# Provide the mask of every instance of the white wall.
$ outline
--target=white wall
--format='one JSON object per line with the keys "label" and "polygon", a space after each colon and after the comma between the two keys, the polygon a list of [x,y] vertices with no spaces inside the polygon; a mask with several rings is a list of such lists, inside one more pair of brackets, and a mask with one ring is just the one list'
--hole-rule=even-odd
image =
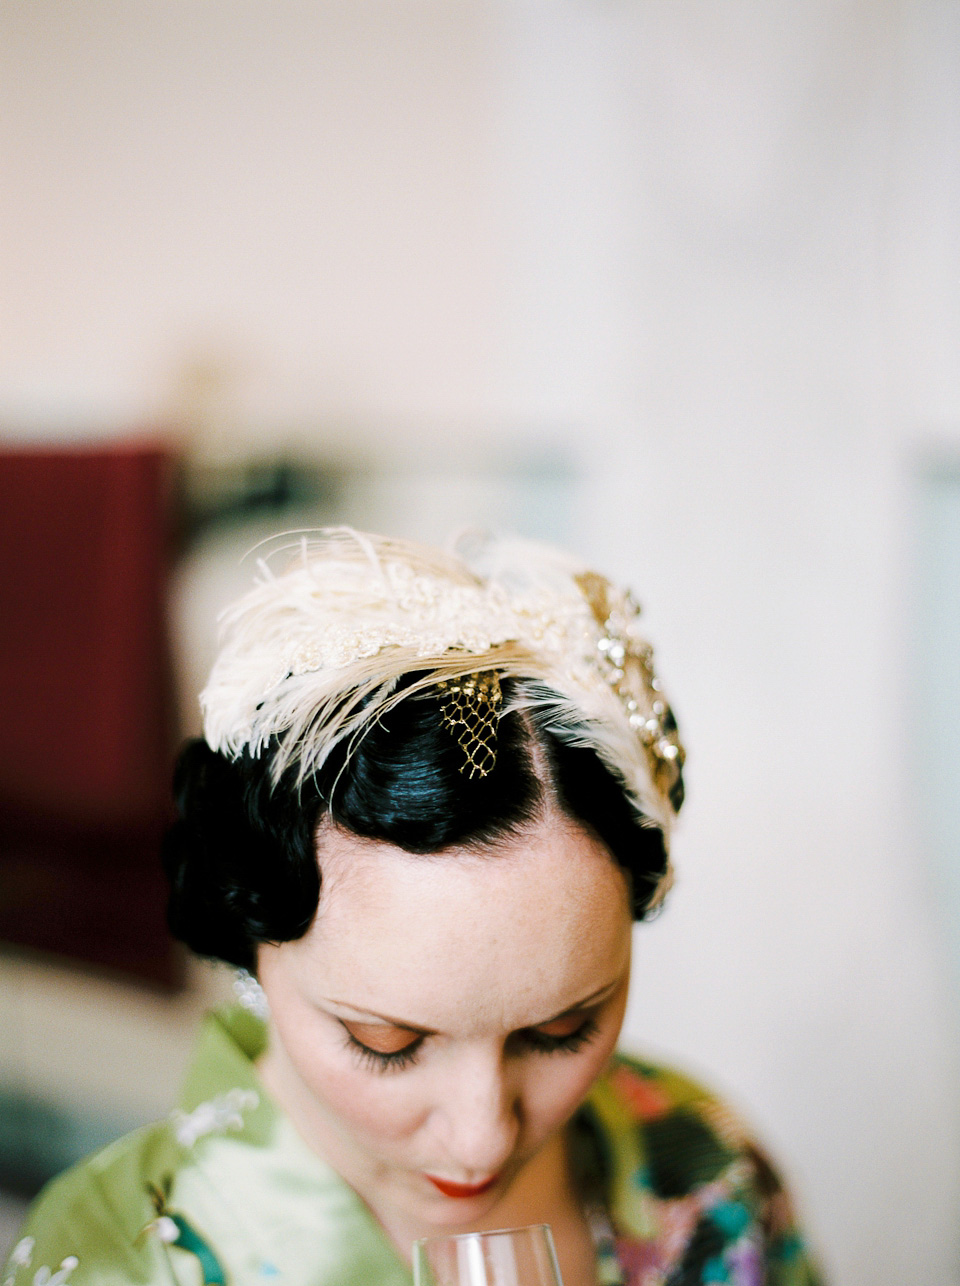
{"label": "white wall", "polygon": [[166,412],[193,426],[209,455],[267,436],[403,458],[486,459],[513,433],[575,454],[584,472],[574,542],[639,589],[688,741],[690,800],[676,849],[682,879],[667,915],[640,933],[628,1037],[699,1070],[745,1107],[792,1176],[833,1280],[843,1286],[958,1282],[956,1220],[959,1199],[956,1028],[930,858],[923,848],[911,695],[912,469],[932,443],[960,451],[958,260],[958,10],[944,0],[803,0],[795,6],[655,0],[636,6],[596,0],[433,3],[254,4],[9,0],[3,14],[0,119],[16,181],[3,192],[0,416],[18,433],[120,423]]}
{"label": "white wall", "polygon": [[491,332],[492,283],[490,85],[493,31],[488,6],[473,3],[282,0],[266,9],[254,0],[133,0],[12,0],[3,6],[0,93],[5,165],[17,181],[5,184],[3,210],[5,320],[2,409],[11,420],[118,422],[175,409],[195,396],[196,364],[215,367],[232,433],[206,445],[229,449],[239,427],[251,433],[328,430],[401,419],[417,424],[479,418],[478,399]]}
{"label": "white wall", "polygon": [[[923,848],[917,731],[911,722],[912,470],[925,447],[958,439],[956,90],[957,12],[946,6],[649,4],[630,11],[578,5],[560,37],[555,16],[528,6],[524,46],[541,51],[528,81],[539,133],[528,146],[576,176],[582,145],[565,122],[599,115],[606,178],[595,201],[578,190],[556,244],[585,241],[590,280],[574,265],[564,279],[584,294],[582,317],[604,313],[607,350],[581,408],[592,485],[584,503],[582,544],[642,588],[691,751],[690,800],[677,848],[682,880],[667,916],[641,935],[629,1030],[722,1079],[789,1163],[839,1282],[957,1281],[958,1132],[955,1035],[934,876]],[[592,349],[589,332],[565,334],[566,357]]]}

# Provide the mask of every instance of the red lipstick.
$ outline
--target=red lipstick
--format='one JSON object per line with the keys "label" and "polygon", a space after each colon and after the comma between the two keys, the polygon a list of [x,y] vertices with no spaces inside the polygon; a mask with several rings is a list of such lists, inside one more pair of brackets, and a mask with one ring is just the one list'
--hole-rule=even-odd
{"label": "red lipstick", "polygon": [[492,1188],[499,1176],[495,1175],[482,1183],[477,1185],[465,1185],[438,1178],[428,1174],[426,1176],[433,1185],[444,1195],[453,1198],[464,1199],[478,1196]]}

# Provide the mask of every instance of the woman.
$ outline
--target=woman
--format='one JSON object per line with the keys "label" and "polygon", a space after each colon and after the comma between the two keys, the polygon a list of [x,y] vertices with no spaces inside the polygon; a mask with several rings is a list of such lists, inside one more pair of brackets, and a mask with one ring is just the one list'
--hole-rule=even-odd
{"label": "woman", "polygon": [[298,1286],[402,1286],[414,1239],[436,1233],[550,1222],[566,1285],[730,1282],[803,1286],[816,1280],[776,1176],[726,1107],[680,1075],[614,1054],[627,999],[632,921],[657,908],[669,884],[668,833],[683,796],[681,746],[630,596],[550,549],[482,541],[455,557],[338,528],[303,542],[286,571],[262,565],[261,582],[227,614],[223,646],[204,695],[205,740],[186,747],[175,781],[180,815],[166,849],[172,930],[197,952],[238,966],[243,1007],[208,1018],[180,1106],[169,1121],[123,1140],[54,1182],[38,1203],[2,1285],[294,1282]]}

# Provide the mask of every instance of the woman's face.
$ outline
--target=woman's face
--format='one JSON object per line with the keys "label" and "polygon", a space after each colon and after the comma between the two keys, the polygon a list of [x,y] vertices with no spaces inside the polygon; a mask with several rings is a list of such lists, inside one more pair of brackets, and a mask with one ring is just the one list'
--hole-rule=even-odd
{"label": "woman's face", "polygon": [[302,940],[260,948],[259,975],[272,1012],[272,1044],[263,1069],[268,1083],[312,1146],[382,1215],[388,1210],[429,1230],[473,1226],[492,1214],[581,1102],[612,1051],[622,1023],[628,985],[631,927],[625,878],[602,843],[555,813],[482,854],[453,849],[426,858],[323,826],[317,839],[324,884],[316,920]]}

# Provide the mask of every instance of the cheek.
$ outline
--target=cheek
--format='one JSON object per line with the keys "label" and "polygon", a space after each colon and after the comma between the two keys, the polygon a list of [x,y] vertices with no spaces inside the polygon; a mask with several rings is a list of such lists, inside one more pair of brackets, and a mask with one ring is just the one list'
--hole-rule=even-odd
{"label": "cheek", "polygon": [[582,1103],[609,1060],[619,1035],[623,1014],[622,1005],[618,1013],[602,1023],[600,1031],[594,1039],[577,1054],[543,1056],[535,1062],[525,1098],[525,1112],[528,1128],[537,1144],[567,1121]]}
{"label": "cheek", "polygon": [[308,1010],[299,1014],[291,1013],[282,1006],[273,1010],[274,1029],[298,1078],[320,1111],[342,1130],[371,1141],[391,1141],[405,1138],[418,1128],[422,1116],[409,1085],[400,1074],[382,1075],[362,1065],[337,1022]]}

